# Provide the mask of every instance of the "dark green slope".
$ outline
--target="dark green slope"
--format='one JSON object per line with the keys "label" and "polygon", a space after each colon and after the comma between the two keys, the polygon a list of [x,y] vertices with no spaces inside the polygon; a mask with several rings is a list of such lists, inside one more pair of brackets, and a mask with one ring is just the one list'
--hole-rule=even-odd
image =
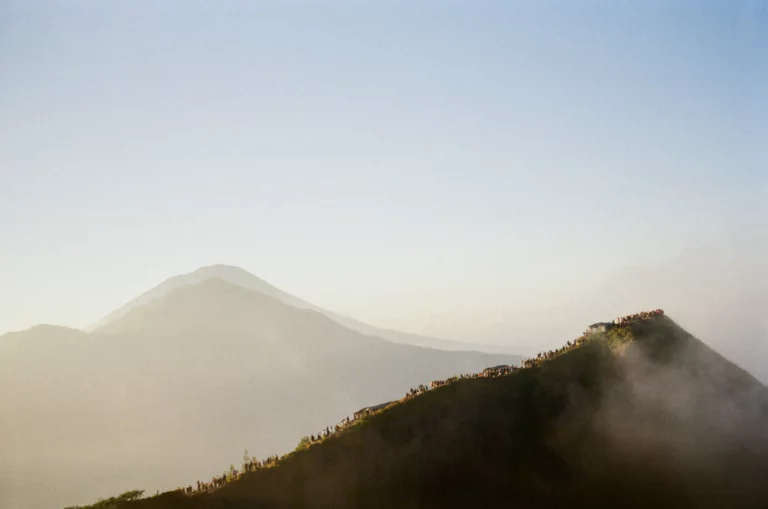
{"label": "dark green slope", "polygon": [[283,458],[278,466],[253,472],[211,493],[189,496],[176,491],[129,504],[132,509],[263,508],[440,508],[506,507],[533,508],[574,507],[711,507],[768,508],[768,388],[662,316],[592,336],[582,345],[533,367],[503,377],[460,380],[397,404],[318,444]]}

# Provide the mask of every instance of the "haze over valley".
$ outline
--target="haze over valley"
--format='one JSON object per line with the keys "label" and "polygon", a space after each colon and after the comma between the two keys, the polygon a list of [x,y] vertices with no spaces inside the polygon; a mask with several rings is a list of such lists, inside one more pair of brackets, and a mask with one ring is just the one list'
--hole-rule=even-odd
{"label": "haze over valley", "polygon": [[[445,351],[392,342],[344,327],[311,305],[289,296],[238,267],[213,266],[170,279],[100,322],[91,333],[63,327],[42,325],[0,337],[0,405],[3,409],[0,505],[8,507],[44,508],[86,501],[139,486],[161,490],[215,474],[248,451],[263,456],[289,451],[303,437],[366,406],[396,399],[417,385],[502,364],[518,364],[520,356],[461,351]],[[267,291],[278,298],[238,285],[234,281]],[[302,304],[302,309],[285,304],[284,299]],[[42,469],[46,487],[38,486]],[[353,322],[370,333],[376,329]]]}

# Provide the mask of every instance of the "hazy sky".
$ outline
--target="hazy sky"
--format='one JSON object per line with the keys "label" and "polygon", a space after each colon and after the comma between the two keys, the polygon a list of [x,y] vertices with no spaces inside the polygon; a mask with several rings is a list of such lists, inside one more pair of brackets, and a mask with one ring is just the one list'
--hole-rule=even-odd
{"label": "hazy sky", "polygon": [[447,336],[488,326],[513,308],[519,312],[628,271],[668,261],[703,246],[765,237],[768,225],[768,4],[760,1],[686,2],[361,2],[106,2],[0,1],[0,333],[42,322],[84,327],[169,276],[214,263],[235,264],[306,300],[378,325]]}

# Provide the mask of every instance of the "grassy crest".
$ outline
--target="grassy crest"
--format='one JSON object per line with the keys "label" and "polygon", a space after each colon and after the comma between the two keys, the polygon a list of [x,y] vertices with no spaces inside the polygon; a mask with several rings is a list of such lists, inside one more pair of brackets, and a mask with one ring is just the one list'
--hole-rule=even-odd
{"label": "grassy crest", "polygon": [[[668,410],[665,390],[644,391],[637,381],[647,375],[649,384],[672,373],[690,386],[692,402],[701,406],[725,404],[726,398],[711,399],[712,387],[732,400],[747,395],[760,411],[754,423],[768,417],[768,391],[753,378],[694,339],[665,316],[656,316],[583,336],[559,350],[542,354],[522,368],[497,377],[465,376],[387,406],[316,442],[303,440],[296,450],[260,468],[243,473],[211,492],[186,494],[180,490],[126,504],[134,509],[259,508],[343,508],[596,507],[763,507],[768,500],[768,489],[755,492],[763,482],[750,484],[749,479],[768,473],[768,455],[738,456],[736,442],[708,449],[715,435],[695,431],[702,421]],[[715,459],[711,473],[687,457],[698,458],[698,447]],[[724,472],[743,483],[723,484]],[[667,438],[690,443],[679,450]],[[754,421],[745,421],[745,429],[750,429]]]}

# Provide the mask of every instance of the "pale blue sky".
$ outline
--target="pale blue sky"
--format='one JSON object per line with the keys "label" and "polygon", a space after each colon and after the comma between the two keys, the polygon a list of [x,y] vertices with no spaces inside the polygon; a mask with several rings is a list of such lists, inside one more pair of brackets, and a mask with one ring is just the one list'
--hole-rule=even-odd
{"label": "pale blue sky", "polygon": [[558,294],[576,295],[584,286],[712,244],[764,237],[768,226],[768,4],[761,2],[451,2],[101,2],[0,1],[0,333],[42,322],[84,327],[165,278],[212,263],[235,264],[302,298],[378,325],[449,336],[488,326],[512,309],[545,306]]}

